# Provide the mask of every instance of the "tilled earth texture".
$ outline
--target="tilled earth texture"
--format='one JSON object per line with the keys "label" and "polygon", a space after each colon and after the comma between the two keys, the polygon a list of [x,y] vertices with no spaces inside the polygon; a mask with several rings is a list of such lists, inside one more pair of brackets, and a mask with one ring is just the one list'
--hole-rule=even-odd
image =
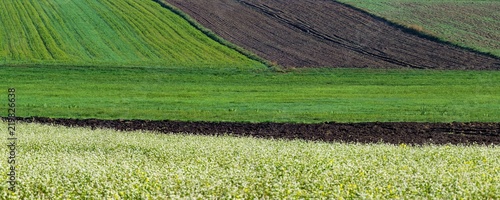
{"label": "tilled earth texture", "polygon": [[420,36],[411,31],[360,10],[332,0],[158,0],[164,1],[188,14],[200,23],[225,39],[249,50],[261,57],[282,66],[307,67],[405,68],[442,69],[500,69],[500,59],[495,57],[477,53]]}
{"label": "tilled earth texture", "polygon": [[366,123],[335,123],[331,122],[312,124],[280,123],[250,123],[228,122],[192,122],[170,121],[126,120],[73,119],[58,119],[38,117],[29,117],[27,118],[18,118],[18,120],[30,123],[38,123],[74,127],[105,128],[113,129],[122,131],[145,130],[163,133],[184,133],[202,135],[219,135],[250,136],[260,138],[291,139],[299,139],[315,141],[338,142],[379,143],[402,144],[412,144],[416,145],[427,144],[473,144],[496,145],[500,144],[500,123],[416,123],[412,122],[394,123],[384,123],[380,122]]}

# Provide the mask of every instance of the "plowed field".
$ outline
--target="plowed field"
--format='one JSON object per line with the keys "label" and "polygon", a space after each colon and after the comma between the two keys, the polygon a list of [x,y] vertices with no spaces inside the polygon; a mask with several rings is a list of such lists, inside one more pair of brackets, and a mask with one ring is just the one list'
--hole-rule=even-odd
{"label": "plowed field", "polygon": [[484,144],[488,145],[493,144],[497,145],[500,144],[500,123],[415,123],[411,122],[395,123],[383,123],[379,122],[367,123],[325,123],[309,124],[287,123],[250,123],[228,122],[183,122],[179,121],[121,120],[77,119],[57,119],[49,118],[32,117],[28,118],[19,118],[20,121],[69,126],[75,126],[95,128],[107,128],[126,131],[141,130],[156,131],[162,133],[188,133],[204,135],[208,135],[231,134],[237,136],[247,136],[267,138],[286,139],[300,139],[318,141],[352,142],[369,143],[376,143],[380,142],[394,144],[474,144]]}
{"label": "plowed field", "polygon": [[447,69],[500,69],[500,59],[476,53],[441,42],[424,38],[415,34],[410,31],[352,7],[330,0],[220,0],[201,1],[197,0],[165,0],[170,4],[182,10],[202,24],[227,40],[250,50],[263,58],[284,66],[303,67],[354,67],[399,68]]}

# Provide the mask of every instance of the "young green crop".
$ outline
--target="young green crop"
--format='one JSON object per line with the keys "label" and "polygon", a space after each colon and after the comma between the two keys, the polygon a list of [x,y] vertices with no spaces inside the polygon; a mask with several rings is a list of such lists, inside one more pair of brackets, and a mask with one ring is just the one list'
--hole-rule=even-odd
{"label": "young green crop", "polygon": [[447,0],[386,0],[382,1],[378,0],[339,0],[342,2],[347,3],[394,22],[435,36],[446,41],[462,46],[471,48],[498,56],[500,56],[500,17],[500,1],[494,0],[475,1]]}
{"label": "young green crop", "polygon": [[216,66],[229,64],[248,67],[265,67],[261,63],[252,60],[232,49],[213,40],[200,31],[191,26],[185,19],[151,0],[126,0],[122,1],[102,0],[89,0],[75,1],[61,0],[49,1],[5,0],[0,2],[0,24],[0,64],[50,64],[83,65],[140,66],[158,65],[163,66]]}
{"label": "young green crop", "polygon": [[[17,156],[18,191],[14,194],[8,191],[6,181],[0,181],[0,199],[77,199],[88,198],[123,199],[236,198],[253,199],[270,198],[275,199],[320,198],[339,199],[350,198],[373,199],[448,199],[461,198],[496,199],[500,197],[500,149],[496,146],[418,146],[375,144],[356,144],[271,140],[225,136],[214,137],[179,134],[160,135],[144,132],[118,132],[109,130],[57,127],[19,123],[17,129],[19,146]],[[6,159],[1,159],[0,179],[7,180]],[[6,140],[2,140],[2,155],[7,155]],[[7,123],[0,123],[0,132],[7,132]]]}
{"label": "young green crop", "polygon": [[[138,68],[126,67],[82,67],[52,66],[0,67],[0,77],[6,77],[0,84],[0,88],[16,87],[17,93],[18,116],[38,116],[72,118],[137,119],[164,119],[191,121],[308,122],[338,121],[343,122],[382,121],[410,121],[433,122],[471,121],[500,122],[500,72],[492,71],[443,71],[421,70],[378,70],[356,69],[315,69],[293,70],[283,73],[266,70],[249,70],[226,65],[213,68],[199,67],[142,67]],[[6,110],[6,104],[0,104],[0,110]]]}

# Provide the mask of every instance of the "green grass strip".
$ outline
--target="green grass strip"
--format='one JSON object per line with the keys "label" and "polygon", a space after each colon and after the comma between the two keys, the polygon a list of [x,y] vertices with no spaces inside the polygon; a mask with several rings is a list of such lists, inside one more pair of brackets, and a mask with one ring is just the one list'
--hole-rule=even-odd
{"label": "green grass strip", "polygon": [[[193,121],[304,122],[308,123],[330,121],[344,122],[389,121],[447,122],[458,121],[500,122],[500,71],[455,71],[409,70],[333,69],[314,69],[292,70],[285,73],[280,73],[264,69],[248,70],[227,65],[209,68],[205,67],[149,67],[145,68],[119,67],[18,66],[10,67],[6,66],[0,67],[0,77],[6,77],[0,84],[0,88],[15,87],[18,93],[18,116],[38,116],[72,118],[135,119],[163,119]],[[0,110],[7,110],[6,104],[0,104]]]}

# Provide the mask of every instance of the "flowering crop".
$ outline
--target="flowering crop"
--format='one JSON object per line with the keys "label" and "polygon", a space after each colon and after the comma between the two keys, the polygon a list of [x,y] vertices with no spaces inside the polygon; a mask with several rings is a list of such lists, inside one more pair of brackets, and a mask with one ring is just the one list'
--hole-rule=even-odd
{"label": "flowering crop", "polygon": [[[5,181],[0,182],[0,198],[43,199],[65,199],[96,198],[119,199],[210,198],[214,197],[233,198],[370,198],[378,199],[383,198],[470,198],[493,199],[500,198],[500,149],[496,146],[451,146],[420,146],[377,144],[355,144],[273,140],[224,136],[213,137],[184,134],[171,134],[161,135],[143,132],[120,132],[108,130],[60,127],[19,123],[18,127],[19,139],[18,166],[18,191],[11,194]],[[7,180],[5,158],[0,168],[2,179]],[[0,132],[6,132],[7,123],[1,123]],[[2,156],[7,154],[5,147]]]}

